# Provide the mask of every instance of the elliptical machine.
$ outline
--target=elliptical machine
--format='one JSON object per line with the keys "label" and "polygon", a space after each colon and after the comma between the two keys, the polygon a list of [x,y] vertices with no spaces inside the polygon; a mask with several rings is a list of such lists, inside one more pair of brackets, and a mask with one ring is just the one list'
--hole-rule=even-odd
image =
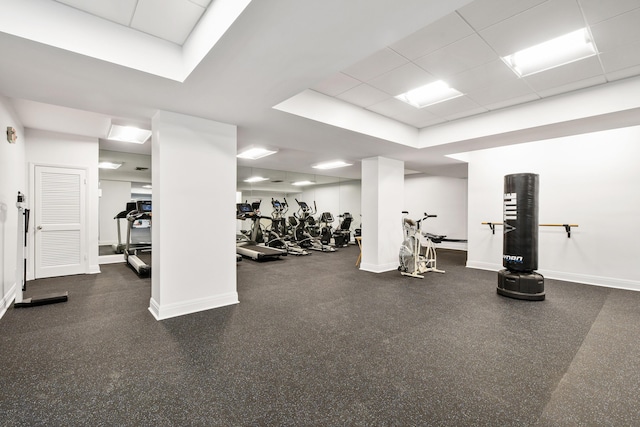
{"label": "elliptical machine", "polygon": [[432,272],[445,273],[445,271],[437,269],[436,262],[436,252],[434,244],[428,236],[423,234],[421,229],[422,221],[428,218],[438,217],[435,215],[429,215],[425,212],[423,218],[415,221],[407,217],[408,211],[403,211],[402,221],[404,240],[401,246],[399,254],[399,260],[400,264],[398,268],[402,275],[418,278],[424,278],[423,273]]}
{"label": "elliptical machine", "polygon": [[[309,255],[309,252],[295,242],[295,237],[292,238],[287,231],[287,222],[285,216],[288,210],[288,204],[285,197],[282,202],[272,198],[272,205],[273,209],[271,219],[271,224],[268,230],[269,232],[269,239],[268,246],[277,247],[282,249],[286,249],[289,254],[298,256]],[[278,246],[281,242],[283,246]]]}
{"label": "elliptical machine", "polygon": [[[336,250],[330,243],[331,235],[330,231],[324,233],[324,235],[318,230],[317,234],[311,231],[319,228],[315,224],[313,216],[317,211],[314,201],[314,210],[312,210],[305,202],[295,199],[299,207],[299,214],[294,214],[294,219],[297,224],[295,227],[295,231],[296,240],[301,246],[318,251],[327,252],[335,252]],[[294,221],[289,218],[292,225]],[[309,246],[305,246],[308,242]]]}

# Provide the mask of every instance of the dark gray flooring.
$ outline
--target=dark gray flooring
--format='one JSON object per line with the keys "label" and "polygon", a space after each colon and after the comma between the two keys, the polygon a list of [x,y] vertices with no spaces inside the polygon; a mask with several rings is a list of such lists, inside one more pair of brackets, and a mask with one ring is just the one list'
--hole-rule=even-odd
{"label": "dark gray flooring", "polygon": [[546,280],[547,299],[542,302],[517,301],[495,295],[496,273],[464,268],[464,253],[439,250],[439,267],[448,271],[443,276],[432,272],[423,280],[402,277],[396,272],[374,274],[359,271],[354,265],[358,249],[352,246],[335,253],[315,253],[311,256],[261,263],[245,260],[238,264],[239,305],[156,322],[148,311],[151,279],[141,279],[123,264],[103,265],[103,274],[40,280],[30,284],[32,291],[69,290],[68,303],[25,309],[9,309],[0,322],[0,425],[271,426],[640,426],[640,351],[636,342],[640,333],[640,293]]}

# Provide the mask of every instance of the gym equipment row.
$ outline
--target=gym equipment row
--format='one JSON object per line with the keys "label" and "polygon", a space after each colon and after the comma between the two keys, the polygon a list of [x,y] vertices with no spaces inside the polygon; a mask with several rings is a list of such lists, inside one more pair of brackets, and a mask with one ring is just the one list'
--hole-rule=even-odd
{"label": "gym equipment row", "polygon": [[[305,202],[296,200],[298,211],[287,217],[289,205],[285,197],[282,202],[272,198],[271,202],[273,210],[270,217],[262,216],[260,212],[261,201],[240,203],[236,205],[237,219],[242,220],[248,219],[252,221],[250,230],[245,230],[236,237],[237,253],[255,260],[261,260],[280,257],[288,254],[298,256],[309,255],[311,250],[323,252],[335,252],[338,247],[344,247],[350,244],[352,216],[348,213],[340,214],[341,222],[338,228],[334,230],[332,226],[335,217],[329,212],[323,212],[316,220],[317,208],[314,200],[313,209]],[[266,227],[261,224],[261,218],[270,222]]]}

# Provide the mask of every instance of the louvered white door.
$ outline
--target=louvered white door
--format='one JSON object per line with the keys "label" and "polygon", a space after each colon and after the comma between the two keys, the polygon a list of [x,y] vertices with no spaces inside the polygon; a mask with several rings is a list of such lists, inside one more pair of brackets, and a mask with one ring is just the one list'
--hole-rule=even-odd
{"label": "louvered white door", "polygon": [[35,237],[35,278],[41,278],[85,273],[86,258],[85,219],[85,170],[36,166],[35,174],[34,216],[33,221]]}

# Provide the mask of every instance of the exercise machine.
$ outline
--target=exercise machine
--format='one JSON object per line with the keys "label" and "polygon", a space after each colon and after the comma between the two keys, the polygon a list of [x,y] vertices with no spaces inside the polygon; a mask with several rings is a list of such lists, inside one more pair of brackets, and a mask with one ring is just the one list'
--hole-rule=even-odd
{"label": "exercise machine", "polygon": [[437,269],[436,249],[430,238],[422,233],[422,222],[428,218],[438,217],[435,215],[429,215],[425,213],[422,219],[415,220],[408,218],[408,211],[402,211],[402,223],[404,239],[399,252],[399,260],[400,264],[398,268],[402,275],[418,278],[424,278],[423,273],[432,272],[445,273],[445,271]]}
{"label": "exercise machine", "polygon": [[18,254],[22,254],[17,258],[17,266],[16,273],[22,271],[21,290],[16,292],[14,308],[25,308],[49,304],[64,302],[68,301],[68,292],[54,293],[44,295],[36,297],[25,298],[24,292],[26,291],[27,255],[27,244],[30,210],[25,208],[26,200],[25,195],[18,191],[17,201],[16,205],[18,209]]}
{"label": "exercise machine", "polygon": [[236,239],[236,254],[243,256],[248,257],[254,260],[259,261],[278,258],[287,255],[287,251],[280,249],[266,246],[258,244],[258,239],[262,240],[262,234],[259,222],[260,218],[259,211],[255,210],[255,201],[253,206],[246,202],[236,204],[237,212],[237,219],[242,220],[248,219],[252,220],[252,224],[251,237],[244,234],[237,234]]}
{"label": "exercise machine", "polygon": [[[152,213],[152,201],[137,201],[135,210],[129,212],[126,216],[128,223],[126,245],[124,251],[124,257],[127,264],[136,271],[137,274],[142,277],[148,277],[151,273],[151,259],[150,255],[152,248],[151,243],[151,239],[145,244],[132,244],[132,230],[137,227],[149,228],[149,235],[151,235]],[[141,254],[145,254],[144,258]]]}
{"label": "exercise machine", "polygon": [[[313,215],[318,211],[314,200],[314,209],[312,210],[306,202],[295,199],[299,207],[299,211],[297,215],[294,212],[294,218],[298,223],[295,229],[296,239],[299,243],[304,242],[308,242],[308,248],[314,250],[324,252],[334,252],[337,250],[332,246],[330,245],[331,233],[326,231],[322,234],[314,219]],[[330,218],[333,222],[333,217]]]}
{"label": "exercise machine", "polygon": [[268,245],[274,247],[287,250],[288,254],[299,256],[309,255],[308,251],[296,243],[294,233],[289,233],[289,229],[285,214],[288,212],[288,204],[285,197],[282,202],[272,198],[272,205],[273,209],[269,231],[269,240]]}
{"label": "exercise machine", "polygon": [[353,218],[351,214],[346,212],[338,217],[342,218],[339,226],[333,233],[333,237],[335,246],[340,247],[347,247],[351,240],[351,225]]}
{"label": "exercise machine", "polygon": [[121,211],[115,217],[114,215],[114,220],[116,220],[117,228],[117,234],[118,244],[112,244],[113,251],[117,254],[123,253],[126,246],[126,242],[123,242],[121,238],[121,220],[126,220],[128,213],[136,209],[136,202],[127,202],[125,210]]}

